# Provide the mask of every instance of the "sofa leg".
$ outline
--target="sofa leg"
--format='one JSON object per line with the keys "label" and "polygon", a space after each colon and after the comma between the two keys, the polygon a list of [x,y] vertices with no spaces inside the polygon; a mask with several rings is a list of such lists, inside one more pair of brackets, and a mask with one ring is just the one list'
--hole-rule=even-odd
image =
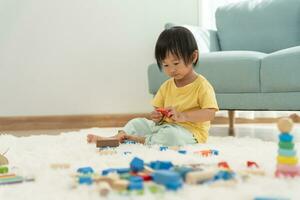
{"label": "sofa leg", "polygon": [[228,110],[229,124],[228,135],[231,136],[235,136],[234,126],[235,120],[235,111],[233,110]]}

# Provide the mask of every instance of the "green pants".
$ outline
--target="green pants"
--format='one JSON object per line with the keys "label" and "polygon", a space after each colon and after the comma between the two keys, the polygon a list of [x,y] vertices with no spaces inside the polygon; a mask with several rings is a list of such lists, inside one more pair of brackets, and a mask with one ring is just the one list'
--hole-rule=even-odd
{"label": "green pants", "polygon": [[183,127],[180,126],[175,124],[170,124],[166,123],[161,125],[157,125],[151,120],[149,120],[145,118],[137,118],[130,120],[125,126],[123,130],[128,134],[145,137],[145,143],[148,144],[157,144],[169,146],[180,146],[189,144],[193,144],[197,143],[195,138],[194,138],[192,133]]}

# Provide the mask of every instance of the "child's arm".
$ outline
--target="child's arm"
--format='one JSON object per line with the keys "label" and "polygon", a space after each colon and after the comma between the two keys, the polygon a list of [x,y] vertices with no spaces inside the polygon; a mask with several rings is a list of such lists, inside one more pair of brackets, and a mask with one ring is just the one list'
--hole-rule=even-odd
{"label": "child's arm", "polygon": [[202,109],[191,111],[182,112],[178,112],[173,108],[168,108],[170,111],[172,115],[171,119],[172,119],[176,122],[200,122],[211,121],[215,116],[216,109],[212,108],[213,109],[206,108],[208,109]]}

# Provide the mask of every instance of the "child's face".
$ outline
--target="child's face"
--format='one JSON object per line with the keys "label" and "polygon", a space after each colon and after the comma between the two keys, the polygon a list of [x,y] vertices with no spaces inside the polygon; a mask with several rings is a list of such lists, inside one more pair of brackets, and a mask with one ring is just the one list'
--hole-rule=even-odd
{"label": "child's face", "polygon": [[185,64],[183,59],[177,57],[169,53],[163,61],[161,65],[162,66],[164,71],[168,76],[173,78],[176,80],[180,80],[182,79],[194,71],[193,68],[193,64],[191,63],[187,65]]}

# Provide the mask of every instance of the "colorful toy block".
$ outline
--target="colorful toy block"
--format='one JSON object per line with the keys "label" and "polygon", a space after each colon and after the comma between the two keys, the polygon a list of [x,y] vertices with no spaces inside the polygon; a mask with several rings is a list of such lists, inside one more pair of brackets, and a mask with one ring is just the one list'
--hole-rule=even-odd
{"label": "colorful toy block", "polygon": [[213,168],[210,168],[210,169],[194,171],[189,172],[186,174],[186,178],[185,180],[187,184],[199,184],[209,180],[212,179],[217,172],[217,169]]}
{"label": "colorful toy block", "polygon": [[143,179],[141,177],[137,176],[133,176],[129,178],[129,181],[128,190],[142,190],[144,187],[143,183]]}
{"label": "colorful toy block", "polygon": [[4,174],[8,173],[9,170],[7,166],[0,166],[0,174]]}
{"label": "colorful toy block", "polygon": [[178,153],[182,154],[186,154],[188,152],[185,150],[179,150]]}
{"label": "colorful toy block", "polygon": [[152,163],[151,161],[149,165],[152,169],[156,170],[160,170],[164,169],[167,170],[173,167],[173,166],[172,162],[168,161],[152,161]]}
{"label": "colorful toy block", "polygon": [[98,147],[118,147],[119,145],[119,140],[115,138],[102,138],[104,139],[97,140],[96,145]]}
{"label": "colorful toy block", "polygon": [[170,112],[170,110],[163,108],[157,108],[156,111],[161,113],[162,115],[167,117],[171,117],[172,115]]}
{"label": "colorful toy block", "polygon": [[135,172],[139,172],[143,170],[144,168],[144,161],[141,159],[136,157],[131,161],[130,166],[131,170]]}
{"label": "colorful toy block", "polygon": [[160,149],[160,151],[165,151],[169,148],[165,146],[161,146]]}
{"label": "colorful toy block", "polygon": [[23,177],[19,176],[11,176],[13,177],[0,178],[0,185],[10,184],[21,183],[24,181]]}
{"label": "colorful toy block", "polygon": [[84,184],[91,185],[93,183],[93,179],[91,177],[87,176],[79,176],[78,183],[80,184]]}
{"label": "colorful toy block", "polygon": [[112,183],[112,188],[115,190],[121,191],[122,190],[126,190],[128,188],[129,182],[128,180],[117,180]]}
{"label": "colorful toy block", "polygon": [[189,167],[185,167],[183,166],[184,167],[176,166],[172,169],[176,172],[179,173],[183,180],[187,180],[186,179],[187,172],[188,173],[192,171],[193,171],[193,169]]}
{"label": "colorful toy block", "polygon": [[167,189],[173,190],[177,190],[178,188],[182,187],[182,179],[179,173],[178,173],[174,171],[166,170],[157,170],[152,174],[153,180],[156,183],[164,185]]}
{"label": "colorful toy block", "polygon": [[227,162],[223,161],[225,162],[219,162],[218,165],[219,168],[230,169],[230,168]]}
{"label": "colorful toy block", "polygon": [[293,136],[290,133],[291,130],[293,126],[293,123],[291,119],[287,118],[282,118],[278,120],[277,124],[278,128],[281,132],[279,136],[279,142],[278,147],[279,145],[277,160],[277,164],[275,174],[276,177],[283,176],[287,177],[291,177],[300,176],[300,169],[298,165],[298,159],[296,154],[296,150],[294,150]]}
{"label": "colorful toy block", "polygon": [[98,184],[99,192],[100,196],[105,197],[109,195],[107,194],[109,194],[111,190],[111,186],[106,182],[101,182]]}
{"label": "colorful toy block", "polygon": [[78,169],[77,172],[80,173],[85,174],[94,173],[94,170],[90,167],[82,167]]}
{"label": "colorful toy block", "polygon": [[247,167],[254,167],[259,168],[258,164],[256,162],[252,161],[247,161]]}
{"label": "colorful toy block", "polygon": [[219,180],[224,180],[226,181],[234,178],[235,174],[229,171],[225,170],[222,170],[218,172],[213,178],[214,181]]}
{"label": "colorful toy block", "polygon": [[66,163],[54,163],[49,166],[53,169],[66,169],[70,168],[70,164]]}

